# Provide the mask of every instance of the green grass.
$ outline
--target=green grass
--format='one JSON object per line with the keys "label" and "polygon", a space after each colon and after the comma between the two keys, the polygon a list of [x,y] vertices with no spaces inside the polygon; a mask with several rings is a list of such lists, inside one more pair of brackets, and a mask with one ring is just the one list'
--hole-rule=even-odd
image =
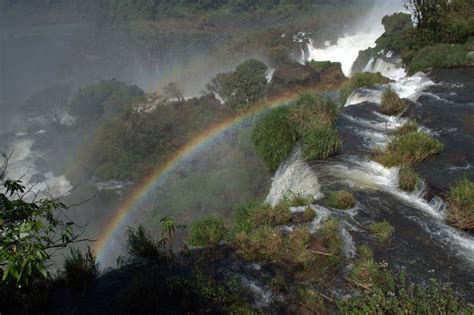
{"label": "green grass", "polygon": [[407,167],[402,167],[399,172],[399,177],[398,181],[399,183],[399,187],[403,190],[409,192],[414,191],[419,180],[419,177],[417,173],[410,167],[405,166]]}
{"label": "green grass", "polygon": [[338,256],[340,256],[342,249],[342,239],[339,233],[339,221],[335,218],[329,218],[322,226],[319,232],[319,236],[327,252],[328,253],[334,256],[331,260],[334,262],[338,262]]}
{"label": "green grass", "polygon": [[284,252],[285,243],[283,234],[279,229],[265,225],[256,228],[248,232],[241,232],[236,234],[234,238],[234,243],[244,258],[250,260],[267,261],[275,259]]}
{"label": "green grass", "polygon": [[227,235],[227,229],[225,228],[223,219],[218,217],[212,216],[208,216],[200,220],[195,221],[192,223],[188,240],[192,246],[202,246],[209,247],[216,246],[222,241],[226,239]]}
{"label": "green grass", "polygon": [[278,206],[278,207],[282,207],[288,209],[292,207],[298,207],[307,206],[313,203],[314,199],[313,197],[309,196],[304,196],[303,194],[290,192],[290,193],[286,195],[279,201]]}
{"label": "green grass", "polygon": [[284,160],[288,157],[297,141],[298,141],[298,135],[295,127],[289,118],[289,110],[286,106],[272,110],[258,121],[252,134],[252,138],[254,142],[257,153],[267,165],[271,171],[275,171]]}
{"label": "green grass", "polygon": [[235,235],[241,232],[248,232],[255,228],[263,225],[274,226],[282,225],[288,223],[291,219],[291,213],[289,209],[292,199],[284,200],[277,206],[273,207],[269,204],[262,202],[250,202],[238,208],[235,213],[234,218],[234,225],[232,230],[232,234]]}
{"label": "green grass", "polygon": [[384,150],[375,154],[374,158],[375,160],[387,167],[392,167],[396,166],[407,165],[425,160],[432,157],[443,150],[443,144],[429,135],[421,132],[411,132],[406,134],[395,136]]}
{"label": "green grass", "polygon": [[385,90],[382,96],[382,102],[379,108],[379,111],[383,114],[391,116],[401,114],[407,108],[407,104],[398,96],[398,94],[389,88],[389,89]]}
{"label": "green grass", "polygon": [[341,64],[337,62],[325,61],[315,61],[313,60],[307,63],[307,65],[320,72],[323,72],[327,70],[333,66],[341,66]]}
{"label": "green grass", "polygon": [[466,178],[457,181],[451,188],[449,192],[449,196],[448,219],[451,224],[461,229],[468,230],[474,230],[474,182]]}
{"label": "green grass", "polygon": [[397,136],[407,134],[413,132],[417,132],[419,128],[419,126],[417,122],[411,120],[407,122],[402,126],[395,131],[394,134],[395,135]]}
{"label": "green grass", "polygon": [[420,71],[425,71],[431,68],[446,68],[457,67],[474,66],[474,60],[467,56],[468,52],[463,45],[457,44],[437,44],[435,45],[426,47],[418,51],[414,56],[408,66],[408,73],[413,74]]}
{"label": "green grass", "polygon": [[304,134],[303,139],[302,149],[304,158],[309,161],[312,160],[323,160],[335,155],[340,149],[341,145],[341,141],[340,137],[335,128],[331,127],[326,127],[313,129],[308,131]]}
{"label": "green grass", "polygon": [[344,104],[352,93],[357,89],[364,87],[368,87],[379,84],[385,84],[390,82],[390,80],[379,73],[374,73],[364,72],[362,73],[357,73],[353,75],[351,79],[343,84],[340,90],[340,99],[342,104]]}
{"label": "green grass", "polygon": [[82,292],[87,289],[91,287],[98,275],[98,265],[96,261],[95,257],[89,246],[85,254],[82,253],[79,249],[75,248],[70,248],[70,256],[66,257],[64,264],[64,273],[67,285],[71,288],[76,291]]}
{"label": "green grass", "polygon": [[304,211],[303,216],[304,222],[311,222],[315,219],[317,215],[316,211],[312,208],[308,206],[307,206]]}
{"label": "green grass", "polygon": [[336,209],[346,210],[351,208],[355,206],[356,201],[352,194],[346,191],[340,191],[338,192],[331,192],[328,196],[327,202],[328,206],[329,206]]}
{"label": "green grass", "polygon": [[394,229],[390,224],[388,221],[384,220],[381,222],[374,223],[369,225],[369,229],[370,233],[380,241],[384,242],[389,240],[394,230]]}
{"label": "green grass", "polygon": [[161,257],[162,251],[159,245],[155,240],[151,234],[141,224],[137,229],[131,228],[128,229],[128,234],[127,245],[128,253],[133,257],[153,260]]}

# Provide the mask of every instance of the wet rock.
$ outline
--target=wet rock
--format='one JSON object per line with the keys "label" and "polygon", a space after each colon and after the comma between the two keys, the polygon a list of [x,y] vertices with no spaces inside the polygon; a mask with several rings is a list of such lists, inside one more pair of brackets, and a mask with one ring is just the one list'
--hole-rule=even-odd
{"label": "wet rock", "polygon": [[273,75],[270,88],[270,94],[276,93],[284,89],[302,87],[313,85],[321,82],[321,77],[320,72],[307,65],[303,65],[296,63],[291,63],[293,64],[288,64],[276,69]]}

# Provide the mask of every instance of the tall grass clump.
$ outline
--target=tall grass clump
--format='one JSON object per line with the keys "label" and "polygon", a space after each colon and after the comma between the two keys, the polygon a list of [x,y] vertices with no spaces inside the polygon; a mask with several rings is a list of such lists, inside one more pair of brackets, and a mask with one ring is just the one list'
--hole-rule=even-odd
{"label": "tall grass clump", "polygon": [[212,216],[208,216],[200,220],[194,221],[191,226],[189,235],[188,240],[192,246],[205,246],[207,247],[216,246],[222,241],[226,239],[227,235],[227,229],[225,228],[223,219],[218,217]]}
{"label": "tall grass clump", "polygon": [[397,93],[392,90],[393,89],[387,88],[382,95],[382,102],[379,108],[379,110],[382,114],[392,116],[401,114],[407,107],[407,106],[406,102],[401,99],[400,98]]}
{"label": "tall grass clump", "polygon": [[275,171],[281,163],[288,157],[297,141],[298,141],[298,135],[295,127],[289,118],[289,110],[286,106],[281,108],[273,109],[259,120],[256,125],[252,134],[252,137],[257,153],[263,160],[266,163],[270,170]]}
{"label": "tall grass clump", "polygon": [[395,136],[388,145],[382,152],[378,152],[375,156],[375,160],[387,167],[391,167],[404,165],[408,165],[412,163],[419,162],[429,158],[440,152],[443,148],[443,144],[429,135],[421,132],[411,132],[406,134]]}
{"label": "tall grass clump", "polygon": [[314,198],[310,196],[306,196],[300,193],[295,193],[291,192],[287,194],[279,201],[277,207],[282,207],[288,209],[292,207],[298,207],[307,206],[311,204],[314,200]]}
{"label": "tall grass clump", "polygon": [[352,93],[356,90],[363,87],[368,87],[379,84],[386,84],[390,82],[390,80],[379,73],[374,73],[364,72],[362,73],[357,73],[353,75],[351,79],[343,84],[340,90],[340,95],[341,103],[344,104]]}
{"label": "tall grass clump", "polygon": [[253,229],[262,225],[275,226],[286,224],[291,220],[291,213],[289,209],[291,200],[286,201],[282,200],[279,205],[273,207],[269,204],[264,202],[251,202],[244,205],[237,209],[234,216],[234,225],[232,231],[234,235],[240,232],[248,232]]}
{"label": "tall grass clump", "polygon": [[354,207],[356,201],[353,195],[350,193],[346,191],[339,191],[337,192],[333,192],[328,195],[327,204],[331,207],[337,209],[346,210],[351,208]]}
{"label": "tall grass clump", "polygon": [[129,254],[136,258],[151,259],[155,259],[160,257],[162,253],[162,250],[159,243],[155,241],[151,233],[146,230],[141,224],[137,229],[131,228],[128,229],[127,249]]}
{"label": "tall grass clump", "polygon": [[418,123],[416,121],[410,120],[411,121],[407,121],[404,125],[397,129],[394,133],[394,135],[398,136],[418,131],[419,127]]}
{"label": "tall grass clump", "polygon": [[259,260],[268,261],[274,259],[282,253],[283,253],[285,244],[283,235],[281,231],[274,227],[264,225],[256,228],[247,233],[243,232],[237,233],[234,238],[234,242],[242,256],[249,260]]}
{"label": "tall grass clump", "polygon": [[91,287],[97,277],[98,273],[98,266],[94,255],[89,246],[85,254],[83,254],[78,248],[70,248],[70,256],[66,257],[64,264],[66,282],[68,286],[74,290],[82,292]]}
{"label": "tall grass clump", "polygon": [[466,178],[457,181],[451,188],[449,192],[449,196],[448,219],[451,224],[461,229],[466,230],[474,230],[474,182]]}
{"label": "tall grass clump", "polygon": [[336,130],[332,127],[323,127],[307,131],[303,137],[302,151],[304,158],[307,160],[323,160],[335,155],[340,149],[341,145],[341,141],[339,135]]}
{"label": "tall grass clump", "polygon": [[372,235],[380,241],[384,242],[389,240],[394,230],[393,226],[388,222],[388,221],[384,220],[383,221],[375,223],[369,225],[369,230]]}
{"label": "tall grass clump", "polygon": [[399,174],[398,183],[399,181],[399,187],[403,190],[409,192],[414,191],[419,180],[419,176],[418,175],[411,167],[405,166],[400,169]]}
{"label": "tall grass clump", "polygon": [[408,73],[413,74],[420,71],[424,71],[433,68],[445,68],[469,66],[474,66],[474,60],[468,57],[468,51],[465,50],[463,45],[457,44],[448,44],[442,43],[426,47],[418,51],[411,60],[408,66]]}

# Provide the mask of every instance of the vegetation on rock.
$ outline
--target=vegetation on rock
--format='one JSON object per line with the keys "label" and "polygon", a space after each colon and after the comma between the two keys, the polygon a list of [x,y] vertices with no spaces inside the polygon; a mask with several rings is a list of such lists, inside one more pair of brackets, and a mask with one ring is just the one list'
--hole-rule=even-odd
{"label": "vegetation on rock", "polygon": [[418,175],[411,167],[407,166],[400,168],[398,182],[401,189],[408,192],[414,191],[418,182],[420,179]]}
{"label": "vegetation on rock", "polygon": [[438,153],[443,149],[443,144],[429,135],[422,132],[411,132],[409,133],[395,136],[383,151],[376,153],[374,159],[387,167],[391,167],[411,164],[417,162],[419,162],[432,157]]}
{"label": "vegetation on rock", "polygon": [[209,216],[199,220],[193,222],[190,229],[190,233],[188,239],[189,243],[194,246],[202,246],[209,247],[216,246],[222,241],[226,239],[227,235],[227,231],[224,225],[223,219],[213,216]]}
{"label": "vegetation on rock", "polygon": [[466,178],[464,178],[457,181],[451,188],[448,195],[449,206],[448,207],[448,219],[450,223],[457,227],[461,229],[468,230],[474,230],[474,182]]}
{"label": "vegetation on rock", "polygon": [[351,78],[351,79],[343,83],[340,90],[340,99],[342,104],[344,104],[352,93],[356,90],[360,88],[373,86],[374,85],[390,83],[390,79],[386,78],[379,73],[374,73],[364,72],[362,73],[355,73]]}
{"label": "vegetation on rock", "polygon": [[393,91],[389,88],[390,89],[385,90],[383,94],[382,95],[382,102],[379,108],[379,110],[382,114],[392,116],[401,114],[407,108],[407,104],[401,99],[400,98],[397,93]]}
{"label": "vegetation on rock", "polygon": [[339,191],[337,192],[331,192],[328,196],[327,203],[331,208],[346,210],[354,207],[356,202],[354,196],[350,193],[346,191]]}
{"label": "vegetation on rock", "polygon": [[384,242],[389,240],[391,235],[392,235],[394,229],[393,228],[388,221],[384,220],[383,221],[375,223],[369,225],[369,229],[370,233],[380,241]]}

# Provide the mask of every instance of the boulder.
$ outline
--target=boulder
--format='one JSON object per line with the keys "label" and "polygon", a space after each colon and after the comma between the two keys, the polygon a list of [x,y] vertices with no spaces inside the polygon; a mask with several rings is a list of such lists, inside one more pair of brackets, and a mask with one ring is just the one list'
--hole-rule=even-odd
{"label": "boulder", "polygon": [[270,94],[283,91],[283,90],[319,84],[321,80],[320,77],[320,72],[307,65],[303,65],[296,63],[292,63],[290,64],[286,64],[275,70],[273,74],[269,89]]}

